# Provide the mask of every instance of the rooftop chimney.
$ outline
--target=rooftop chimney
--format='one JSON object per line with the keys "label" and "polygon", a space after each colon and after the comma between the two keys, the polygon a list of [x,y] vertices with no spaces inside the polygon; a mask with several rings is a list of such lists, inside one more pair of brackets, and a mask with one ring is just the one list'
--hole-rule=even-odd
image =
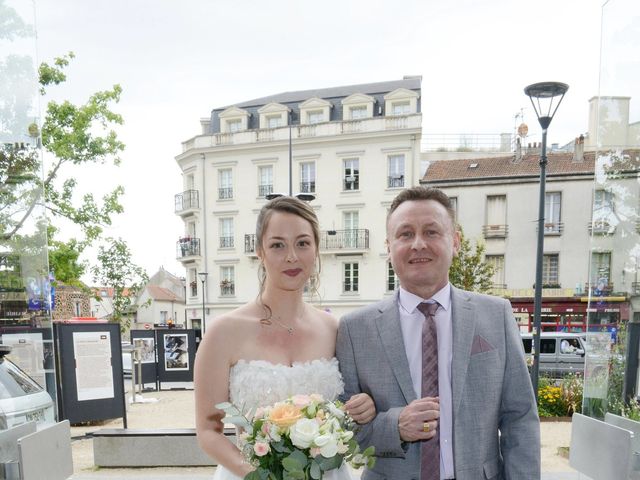
{"label": "rooftop chimney", "polygon": [[575,139],[574,147],[574,151],[572,161],[574,163],[579,163],[583,162],[584,158],[584,137],[581,133],[581,135]]}

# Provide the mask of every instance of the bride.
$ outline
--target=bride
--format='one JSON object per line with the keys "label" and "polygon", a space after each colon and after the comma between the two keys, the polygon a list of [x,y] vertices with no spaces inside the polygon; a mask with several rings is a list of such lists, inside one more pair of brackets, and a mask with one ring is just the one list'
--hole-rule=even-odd
{"label": "bride", "polygon": [[[237,480],[252,471],[253,467],[246,462],[239,449],[223,435],[223,412],[214,406],[227,400],[244,410],[269,405],[296,394],[318,393],[331,400],[343,392],[343,384],[335,354],[337,319],[303,301],[303,290],[309,280],[312,285],[317,279],[319,264],[319,227],[316,215],[307,204],[292,197],[279,197],[264,205],[258,217],[256,231],[257,254],[260,260],[260,292],[257,299],[229,313],[215,318],[208,327],[196,356],[194,380],[197,436],[200,447],[219,463],[213,480]],[[357,394],[344,405],[357,423],[366,423],[375,417],[375,407],[369,395]],[[348,469],[344,464],[340,469],[327,472],[323,477],[327,480],[351,480]]]}

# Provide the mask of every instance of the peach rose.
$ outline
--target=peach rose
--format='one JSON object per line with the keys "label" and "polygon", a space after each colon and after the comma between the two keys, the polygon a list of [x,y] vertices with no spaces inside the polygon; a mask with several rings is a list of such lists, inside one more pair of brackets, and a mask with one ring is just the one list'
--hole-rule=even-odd
{"label": "peach rose", "polygon": [[300,408],[303,408],[310,404],[312,400],[310,396],[308,395],[303,395],[297,394],[299,395],[294,395],[291,399],[294,405]]}
{"label": "peach rose", "polygon": [[269,420],[277,426],[282,428],[292,426],[302,415],[300,409],[294,405],[288,404],[277,404],[271,411],[269,415]]}

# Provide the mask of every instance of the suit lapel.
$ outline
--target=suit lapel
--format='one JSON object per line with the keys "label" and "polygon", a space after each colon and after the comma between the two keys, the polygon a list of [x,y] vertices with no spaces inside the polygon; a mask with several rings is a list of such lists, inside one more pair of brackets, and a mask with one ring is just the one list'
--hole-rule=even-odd
{"label": "suit lapel", "polygon": [[394,297],[381,305],[380,314],[376,319],[376,323],[380,339],[394,374],[407,404],[416,399],[416,395],[414,390],[405,349],[400,322],[396,292]]}
{"label": "suit lapel", "polygon": [[455,415],[459,407],[465,382],[475,330],[475,316],[470,298],[466,293],[452,286],[451,294],[452,302],[453,353],[452,366],[452,381],[453,413]]}

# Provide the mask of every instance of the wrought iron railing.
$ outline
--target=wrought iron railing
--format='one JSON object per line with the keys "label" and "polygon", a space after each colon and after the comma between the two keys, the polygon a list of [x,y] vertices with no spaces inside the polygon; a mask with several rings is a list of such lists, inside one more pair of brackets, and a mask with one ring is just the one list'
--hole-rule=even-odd
{"label": "wrought iron railing", "polygon": [[182,237],[177,241],[176,246],[176,258],[180,259],[181,258],[200,255],[200,239],[191,237]]}
{"label": "wrought iron railing", "polygon": [[175,203],[175,213],[179,213],[190,209],[199,208],[199,192],[196,190],[188,190],[181,193],[175,195],[174,199]]}

